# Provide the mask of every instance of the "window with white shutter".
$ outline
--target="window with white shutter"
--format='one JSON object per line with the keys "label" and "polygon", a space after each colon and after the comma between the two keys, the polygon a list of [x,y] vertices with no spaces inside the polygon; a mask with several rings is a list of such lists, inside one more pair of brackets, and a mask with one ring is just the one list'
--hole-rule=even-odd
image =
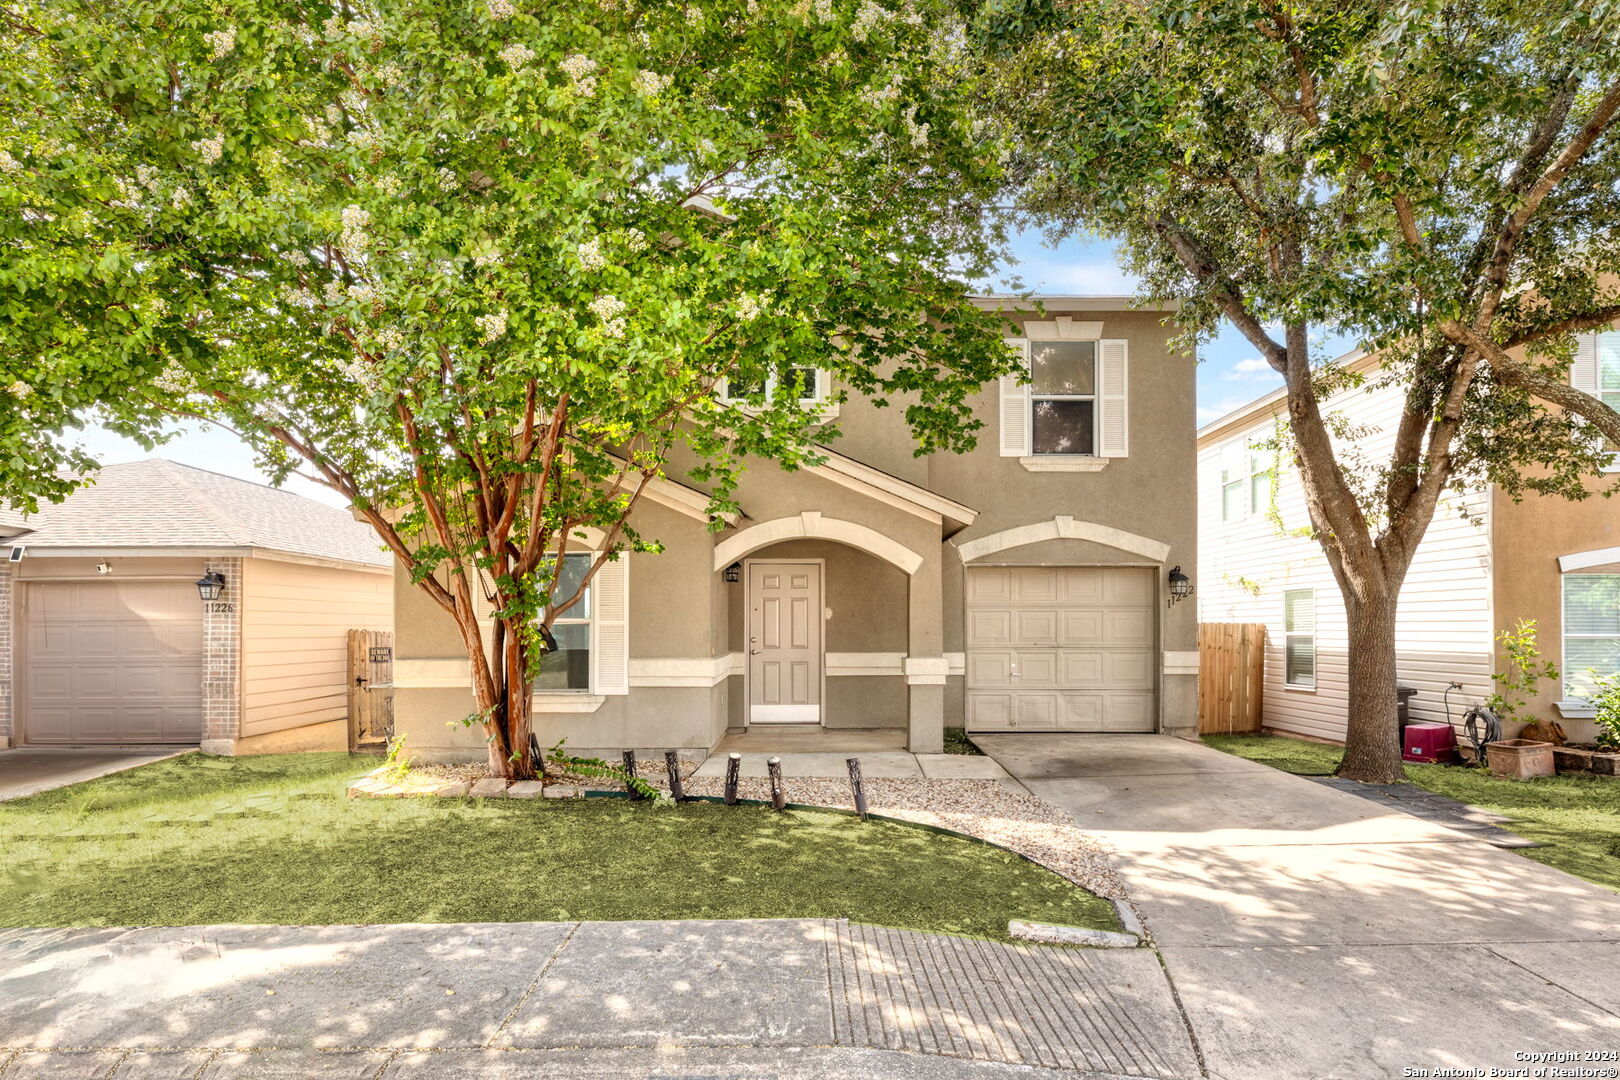
{"label": "window with white shutter", "polygon": [[603,564],[592,584],[593,617],[592,624],[594,667],[593,691],[600,695],[628,695],[629,638],[628,553],[621,553],[619,557]]}
{"label": "window with white shutter", "polygon": [[[1570,375],[1570,384],[1575,388],[1597,397],[1612,408],[1620,409],[1620,331],[1611,330],[1578,335],[1576,352]],[[1616,451],[1605,471],[1620,471],[1620,447],[1610,446]]]}
{"label": "window with white shutter", "polygon": [[1104,339],[1098,345],[1098,393],[1099,405],[1098,434],[1099,456],[1113,458],[1128,457],[1128,343],[1121,339]]}
{"label": "window with white shutter", "polygon": [[1022,457],[1030,454],[1030,397],[1027,377],[1029,366],[1029,343],[1021,338],[1007,342],[1023,360],[1023,375],[1013,374],[1002,376],[999,381],[999,443],[1001,456]]}

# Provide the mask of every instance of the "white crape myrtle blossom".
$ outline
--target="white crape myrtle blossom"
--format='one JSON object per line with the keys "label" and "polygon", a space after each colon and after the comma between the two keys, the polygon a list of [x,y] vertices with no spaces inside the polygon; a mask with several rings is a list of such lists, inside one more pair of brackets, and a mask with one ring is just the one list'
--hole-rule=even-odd
{"label": "white crape myrtle blossom", "polygon": [[931,125],[926,123],[918,124],[915,117],[918,106],[913,103],[905,109],[902,116],[902,121],[907,130],[912,146],[918,148],[927,147]]}
{"label": "white crape myrtle blossom", "polygon": [[385,86],[395,86],[404,79],[404,73],[402,69],[397,63],[390,61],[379,66],[376,70],[377,79]]}
{"label": "white crape myrtle blossom", "polygon": [[379,138],[377,134],[365,128],[357,127],[350,130],[346,136],[348,142],[358,150],[369,150],[375,148],[379,142]]}
{"label": "white crape myrtle blossom", "polygon": [[492,20],[501,21],[511,18],[516,14],[516,10],[511,0],[488,0],[486,7],[487,14]]}
{"label": "white crape myrtle blossom", "polygon": [[369,211],[359,205],[349,204],[342,212],[342,225],[341,244],[344,249],[352,252],[363,251],[368,247],[370,242],[365,230],[370,220]]}
{"label": "white crape myrtle blossom", "polygon": [[607,259],[601,249],[601,243],[599,239],[593,239],[579,245],[577,249],[577,255],[581,268],[586,272],[594,272],[602,270],[607,264]]}
{"label": "white crape myrtle blossom", "polygon": [[397,175],[390,173],[377,178],[373,183],[378,191],[388,196],[397,196],[403,191],[403,183]]}
{"label": "white crape myrtle blossom", "polygon": [[302,268],[310,266],[310,259],[308,255],[305,251],[298,249],[289,249],[281,252],[281,257],[293,266]]}
{"label": "white crape myrtle blossom", "polygon": [[594,96],[596,80],[593,74],[597,67],[597,61],[586,55],[577,53],[570,55],[559,63],[559,67],[570,80],[572,91],[584,97]]}
{"label": "white crape myrtle blossom", "polygon": [[508,313],[503,310],[478,316],[475,321],[482,335],[482,341],[487,344],[495,341],[505,335],[507,327]]}
{"label": "white crape myrtle blossom", "polygon": [[335,307],[344,303],[346,298],[346,291],[342,282],[336,279],[330,279],[323,286],[323,301],[327,307]]}
{"label": "white crape myrtle blossom", "polygon": [[0,172],[13,173],[20,171],[23,167],[22,163],[12,156],[8,151],[0,150]]}
{"label": "white crape myrtle blossom", "polygon": [[645,234],[639,229],[632,227],[625,231],[625,245],[631,252],[639,252],[647,250],[648,244]]}
{"label": "white crape myrtle blossom", "polygon": [[603,294],[592,300],[587,308],[601,321],[603,334],[608,337],[621,338],[625,336],[627,325],[623,314],[628,306],[612,294]]}
{"label": "white crape myrtle blossom", "polygon": [[504,261],[501,252],[493,246],[486,246],[477,252],[473,258],[474,267],[483,268],[499,265]]}
{"label": "white crape myrtle blossom", "polygon": [[371,305],[377,301],[378,293],[374,286],[363,282],[358,282],[349,286],[347,290],[348,299],[359,305]]}
{"label": "white crape myrtle blossom", "polygon": [[203,39],[211,48],[211,59],[217,61],[227,56],[235,49],[236,41],[234,28],[225,28],[204,34]]}
{"label": "white crape myrtle blossom", "polygon": [[183,186],[175,188],[171,196],[170,202],[173,209],[179,209],[189,204],[191,197],[189,190]]}
{"label": "white crape myrtle blossom", "polygon": [[32,388],[28,383],[18,380],[11,383],[8,390],[13,397],[20,399],[24,399],[30,396],[33,392]]}
{"label": "white crape myrtle blossom", "polygon": [[374,336],[375,343],[383,352],[391,352],[402,348],[404,344],[404,336],[397,328],[390,326],[380,329]]}
{"label": "white crape myrtle blossom", "polygon": [[674,79],[671,75],[662,75],[656,72],[643,69],[638,72],[633,82],[636,93],[644,97],[653,97],[658,95],[668,88]]}
{"label": "white crape myrtle blossom", "polygon": [[739,296],[736,305],[736,313],[739,320],[745,322],[750,322],[757,318],[764,312],[764,308],[759,299],[752,294],[744,293]]}
{"label": "white crape myrtle blossom", "polygon": [[870,0],[863,1],[851,26],[851,33],[856,41],[865,42],[872,31],[888,16],[888,12],[880,5]]}
{"label": "white crape myrtle blossom", "polygon": [[444,192],[451,192],[457,190],[460,186],[460,181],[456,173],[448,167],[440,167],[437,171],[437,180],[440,190]]}
{"label": "white crape myrtle blossom", "polygon": [[197,152],[205,164],[215,164],[222,158],[224,149],[224,139],[222,135],[216,135],[204,139],[196,140],[191,143],[192,149]]}
{"label": "white crape myrtle blossom", "polygon": [[504,47],[498,54],[499,58],[513,70],[520,70],[535,58],[536,53],[532,49],[521,43],[513,43]]}

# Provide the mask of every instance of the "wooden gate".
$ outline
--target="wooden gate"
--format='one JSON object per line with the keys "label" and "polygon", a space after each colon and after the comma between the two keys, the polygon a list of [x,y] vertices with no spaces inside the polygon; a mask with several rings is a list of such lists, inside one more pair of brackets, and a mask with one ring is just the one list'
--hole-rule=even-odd
{"label": "wooden gate", "polygon": [[393,634],[388,631],[352,629],[347,632],[348,648],[348,729],[350,750],[372,750],[385,746],[393,733]]}
{"label": "wooden gate", "polygon": [[1259,733],[1262,724],[1265,651],[1265,624],[1201,623],[1199,627],[1199,734]]}

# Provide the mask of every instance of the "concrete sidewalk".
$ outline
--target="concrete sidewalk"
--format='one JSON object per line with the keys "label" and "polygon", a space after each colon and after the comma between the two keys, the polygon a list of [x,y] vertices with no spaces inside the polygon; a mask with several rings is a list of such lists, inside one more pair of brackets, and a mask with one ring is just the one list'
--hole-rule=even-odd
{"label": "concrete sidewalk", "polygon": [[1119,852],[1119,870],[1157,942],[1212,1078],[1397,1078],[1405,1068],[1523,1068],[1520,1052],[1620,1049],[1620,895],[1445,827],[1194,743],[1161,736],[979,735],[974,740],[1036,794],[1066,809]]}
{"label": "concrete sidewalk", "polygon": [[1197,1077],[1198,1063],[1161,966],[1151,950],[1090,951],[1018,946],[819,920],[285,927],[229,926],[131,930],[13,930],[0,933],[0,1076],[3,1080],[113,1077],[117,1080],[325,1080],[445,1080],[530,1077],[993,1078],[1032,1075]]}

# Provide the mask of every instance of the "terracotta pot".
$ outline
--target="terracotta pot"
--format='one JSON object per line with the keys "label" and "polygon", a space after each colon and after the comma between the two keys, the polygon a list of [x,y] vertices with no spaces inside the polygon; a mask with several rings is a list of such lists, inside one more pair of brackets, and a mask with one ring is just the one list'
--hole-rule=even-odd
{"label": "terracotta pot", "polygon": [[1524,739],[1510,739],[1487,744],[1487,759],[1491,774],[1504,778],[1521,779],[1540,776],[1553,776],[1555,772],[1552,744]]}

